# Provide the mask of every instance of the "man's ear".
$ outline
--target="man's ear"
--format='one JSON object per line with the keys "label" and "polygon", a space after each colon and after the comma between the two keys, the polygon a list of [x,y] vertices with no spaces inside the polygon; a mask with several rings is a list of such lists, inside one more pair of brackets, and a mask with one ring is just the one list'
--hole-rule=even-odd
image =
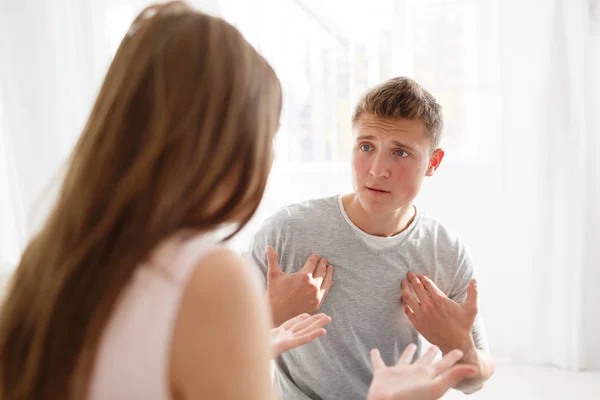
{"label": "man's ear", "polygon": [[429,165],[426,172],[426,176],[432,176],[439,167],[443,159],[445,154],[443,150],[441,148],[437,148],[433,153],[429,161]]}

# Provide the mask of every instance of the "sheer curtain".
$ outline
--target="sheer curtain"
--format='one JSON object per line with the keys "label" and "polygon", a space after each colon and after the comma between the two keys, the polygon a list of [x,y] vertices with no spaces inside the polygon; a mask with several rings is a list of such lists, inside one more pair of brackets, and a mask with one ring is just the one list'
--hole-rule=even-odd
{"label": "sheer curtain", "polygon": [[[438,174],[427,180],[417,204],[463,235],[478,266],[482,307],[494,356],[536,364],[550,364],[572,369],[600,368],[600,315],[595,308],[600,302],[596,288],[600,282],[600,196],[598,152],[600,89],[600,47],[597,0],[371,0],[365,3],[336,0],[207,0],[190,2],[233,23],[273,64],[284,85],[284,110],[276,145],[277,156],[265,198],[254,220],[233,244],[241,250],[262,220],[284,204],[351,190],[349,164],[351,137],[349,115],[362,90],[398,74],[412,76],[438,97],[444,107],[446,127],[443,145],[448,154]],[[27,0],[0,4],[0,241],[0,258],[10,269],[52,198],[61,166],[79,134],[110,59],[130,21],[149,1],[56,1],[51,5]]]}
{"label": "sheer curtain", "polygon": [[586,52],[588,56],[586,73],[587,89],[585,93],[586,103],[586,114],[588,137],[587,146],[588,174],[586,195],[588,200],[586,206],[587,220],[583,226],[586,237],[586,247],[584,263],[583,304],[583,349],[588,350],[583,361],[584,367],[600,369],[600,345],[598,344],[600,336],[600,317],[598,311],[598,305],[600,305],[600,293],[597,288],[600,281],[600,235],[600,173],[600,159],[597,155],[600,151],[600,117],[598,113],[600,109],[600,74],[596,71],[600,71],[600,1],[594,0],[590,2],[591,35]]}
{"label": "sheer curtain", "polygon": [[0,258],[4,264],[14,265],[30,231],[30,214],[43,200],[42,188],[47,186],[58,165],[68,151],[85,115],[84,99],[89,85],[88,67],[83,45],[90,42],[86,30],[80,25],[84,11],[68,1],[58,1],[53,4],[27,0],[20,2],[2,2],[0,6],[0,106],[0,181],[2,192],[2,201],[0,231]]}
{"label": "sheer curtain", "polygon": [[600,92],[593,64],[599,50],[592,36],[591,2],[585,1],[507,1],[499,7],[502,84],[502,141],[499,149],[505,161],[501,162],[501,202],[495,202],[504,223],[499,225],[494,281],[497,298],[490,302],[505,315],[496,320],[496,332],[501,333],[504,352],[531,362],[551,364],[575,369],[600,367],[600,345],[597,340],[600,329],[600,315],[593,308],[600,303],[594,287],[600,282],[598,271],[600,260],[596,248],[599,239],[598,218],[598,165],[594,155],[598,153],[598,115],[596,109]]}
{"label": "sheer curtain", "polygon": [[[5,276],[14,268],[29,236],[34,232],[45,217],[60,183],[62,168],[82,129],[110,61],[127,28],[140,10],[152,2],[145,0],[80,0],[57,0],[51,1],[22,0],[0,2],[0,275]],[[196,0],[189,2],[214,14],[218,14],[218,2],[214,0]]]}

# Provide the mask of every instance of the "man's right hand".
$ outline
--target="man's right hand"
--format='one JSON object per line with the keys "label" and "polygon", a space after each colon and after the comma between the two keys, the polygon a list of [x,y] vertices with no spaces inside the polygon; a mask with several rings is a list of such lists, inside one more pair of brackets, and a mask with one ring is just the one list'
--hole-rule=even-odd
{"label": "man's right hand", "polygon": [[333,266],[328,264],[327,260],[316,254],[310,256],[300,271],[290,274],[284,273],[280,267],[276,251],[269,245],[266,250],[268,267],[267,276],[267,296],[272,312],[274,326],[279,326],[284,322],[300,314],[306,313],[313,314],[319,310],[333,283]]}

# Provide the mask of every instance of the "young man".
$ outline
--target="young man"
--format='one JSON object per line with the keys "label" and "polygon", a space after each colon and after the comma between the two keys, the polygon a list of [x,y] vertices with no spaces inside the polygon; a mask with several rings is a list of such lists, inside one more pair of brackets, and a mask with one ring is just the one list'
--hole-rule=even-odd
{"label": "young man", "polygon": [[[379,348],[385,363],[394,363],[408,343],[419,343],[418,333],[445,353],[455,348],[464,351],[463,363],[475,365],[479,372],[477,376],[456,386],[468,394],[478,390],[493,372],[482,325],[477,315],[477,289],[472,262],[461,240],[439,222],[418,210],[413,204],[424,178],[434,174],[444,157],[443,149],[438,148],[443,124],[441,108],[433,96],[409,78],[394,78],[368,91],[356,107],[352,119],[355,142],[352,155],[353,193],[291,205],[279,211],[265,222],[252,241],[251,254],[263,273],[275,325],[300,313],[321,311],[331,316],[333,320],[325,337],[282,355],[277,361],[276,378],[284,400],[310,400],[365,399],[373,375],[369,362],[369,349]],[[332,280],[335,265],[335,286]]]}

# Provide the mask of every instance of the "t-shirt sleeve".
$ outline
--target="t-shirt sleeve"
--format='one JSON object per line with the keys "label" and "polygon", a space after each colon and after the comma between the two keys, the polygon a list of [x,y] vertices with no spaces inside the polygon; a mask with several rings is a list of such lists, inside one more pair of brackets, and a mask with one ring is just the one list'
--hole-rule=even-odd
{"label": "t-shirt sleeve", "polygon": [[263,287],[266,291],[266,279],[268,267],[266,253],[267,246],[271,246],[280,254],[285,236],[285,231],[287,223],[287,212],[280,210],[263,222],[259,229],[250,239],[248,248],[244,255],[247,260],[258,268],[260,277],[263,284]]}
{"label": "t-shirt sleeve", "polygon": [[[465,247],[460,243],[459,256],[459,266],[448,297],[453,301],[461,303],[465,301],[467,296],[467,289],[472,278],[476,277],[474,266],[471,257]],[[473,339],[476,347],[481,350],[489,352],[487,337],[487,335],[485,331],[483,319],[480,312],[479,312],[475,320],[472,332]]]}

